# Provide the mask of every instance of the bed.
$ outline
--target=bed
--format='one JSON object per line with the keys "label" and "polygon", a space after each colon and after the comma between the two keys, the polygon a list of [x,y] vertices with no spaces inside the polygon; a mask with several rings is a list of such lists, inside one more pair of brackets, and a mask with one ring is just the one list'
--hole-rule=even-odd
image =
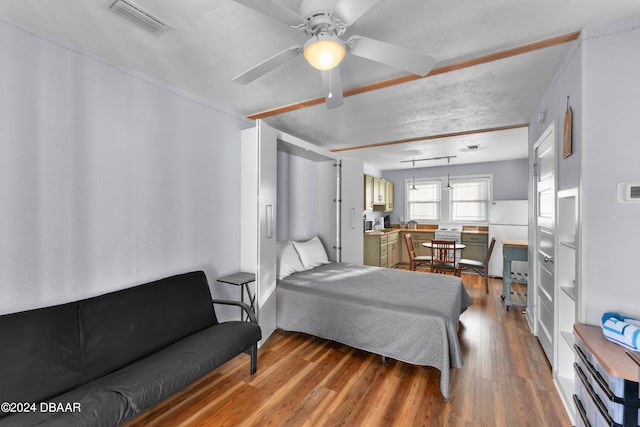
{"label": "bed", "polygon": [[342,343],[363,350],[412,364],[436,367],[441,373],[440,388],[445,400],[449,400],[450,369],[462,367],[463,361],[457,334],[459,316],[473,303],[459,277],[386,268],[336,263],[328,263],[291,274],[277,281],[277,326],[283,330],[301,332]]}

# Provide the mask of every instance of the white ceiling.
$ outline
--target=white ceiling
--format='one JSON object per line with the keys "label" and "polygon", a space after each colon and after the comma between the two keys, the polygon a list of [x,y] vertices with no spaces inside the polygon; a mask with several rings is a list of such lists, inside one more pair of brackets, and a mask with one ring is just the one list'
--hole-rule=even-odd
{"label": "white ceiling", "polygon": [[[107,10],[107,0],[0,0],[0,18],[54,41],[189,92],[244,115],[248,115],[321,97],[323,93],[319,72],[299,58],[246,85],[234,84],[231,78],[287,47],[304,43],[306,35],[231,0],[133,0],[140,6],[169,23],[174,29],[157,38]],[[456,154],[450,164],[457,164],[523,158],[527,156],[527,127],[478,134],[473,131],[527,124],[570,47],[566,42],[560,45],[345,98],[343,106],[329,110],[322,104],[269,117],[264,120],[278,129],[328,149],[338,149],[410,139],[427,140],[345,151],[343,155],[359,157],[380,170],[407,168],[412,164],[399,161]],[[359,34],[436,56],[440,66],[568,33],[599,23],[640,15],[640,2],[636,0],[618,0],[613,3],[600,0],[542,0],[534,1],[492,0],[382,0],[346,31],[345,36]],[[344,90],[402,76],[406,73],[349,54],[340,66]],[[301,0],[272,0],[292,9],[298,9]],[[460,137],[432,138],[437,135],[471,133]],[[480,145],[478,151],[465,151],[467,145]],[[437,163],[421,162],[421,167],[442,165]]]}

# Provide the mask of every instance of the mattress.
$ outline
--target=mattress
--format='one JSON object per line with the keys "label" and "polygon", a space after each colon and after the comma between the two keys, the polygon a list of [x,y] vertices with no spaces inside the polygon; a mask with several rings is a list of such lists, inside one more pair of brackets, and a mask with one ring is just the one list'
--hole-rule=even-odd
{"label": "mattress", "polygon": [[463,367],[463,360],[457,335],[459,315],[473,303],[459,277],[453,276],[350,264],[330,263],[305,271],[296,273],[277,281],[277,326],[284,330],[301,332],[342,343],[353,347],[412,364],[435,367],[441,371],[441,391],[445,399],[449,398],[450,369]]}

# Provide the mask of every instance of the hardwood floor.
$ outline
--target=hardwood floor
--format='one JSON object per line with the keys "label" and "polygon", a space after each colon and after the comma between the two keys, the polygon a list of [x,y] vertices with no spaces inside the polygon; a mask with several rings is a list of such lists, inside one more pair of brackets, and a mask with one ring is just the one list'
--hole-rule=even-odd
{"label": "hardwood floor", "polygon": [[459,337],[464,356],[464,368],[452,370],[450,402],[444,402],[439,389],[440,374],[437,369],[412,365],[391,360],[384,366],[378,356],[333,342],[298,333],[276,331],[259,351],[258,373],[249,376],[249,356],[239,356],[130,422],[126,426],[432,426],[565,426],[571,425],[551,379],[551,369],[536,338],[532,336],[519,306],[504,311],[501,299],[502,280],[490,279],[490,295],[485,294],[480,276],[463,275],[463,281],[474,303],[460,318]]}

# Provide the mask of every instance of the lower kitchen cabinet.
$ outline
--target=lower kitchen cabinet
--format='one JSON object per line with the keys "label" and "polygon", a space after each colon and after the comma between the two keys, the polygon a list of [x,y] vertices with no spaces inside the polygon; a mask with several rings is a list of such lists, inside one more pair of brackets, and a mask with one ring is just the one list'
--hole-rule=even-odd
{"label": "lower kitchen cabinet", "polygon": [[401,251],[399,232],[391,232],[383,234],[365,234],[364,239],[364,264],[367,265],[385,267],[393,267],[400,263]]}
{"label": "lower kitchen cabinet", "polygon": [[365,234],[364,239],[364,265],[384,267],[388,267],[388,254],[387,250],[388,236],[385,234]]}
{"label": "lower kitchen cabinet", "polygon": [[461,243],[467,246],[463,251],[462,258],[484,262],[488,249],[488,234],[481,233],[481,234],[463,232],[461,235]]}
{"label": "lower kitchen cabinet", "polygon": [[387,250],[388,263],[388,267],[393,267],[397,265],[400,261],[401,253],[401,243],[402,243],[399,239],[399,232],[395,232],[388,235]]}

